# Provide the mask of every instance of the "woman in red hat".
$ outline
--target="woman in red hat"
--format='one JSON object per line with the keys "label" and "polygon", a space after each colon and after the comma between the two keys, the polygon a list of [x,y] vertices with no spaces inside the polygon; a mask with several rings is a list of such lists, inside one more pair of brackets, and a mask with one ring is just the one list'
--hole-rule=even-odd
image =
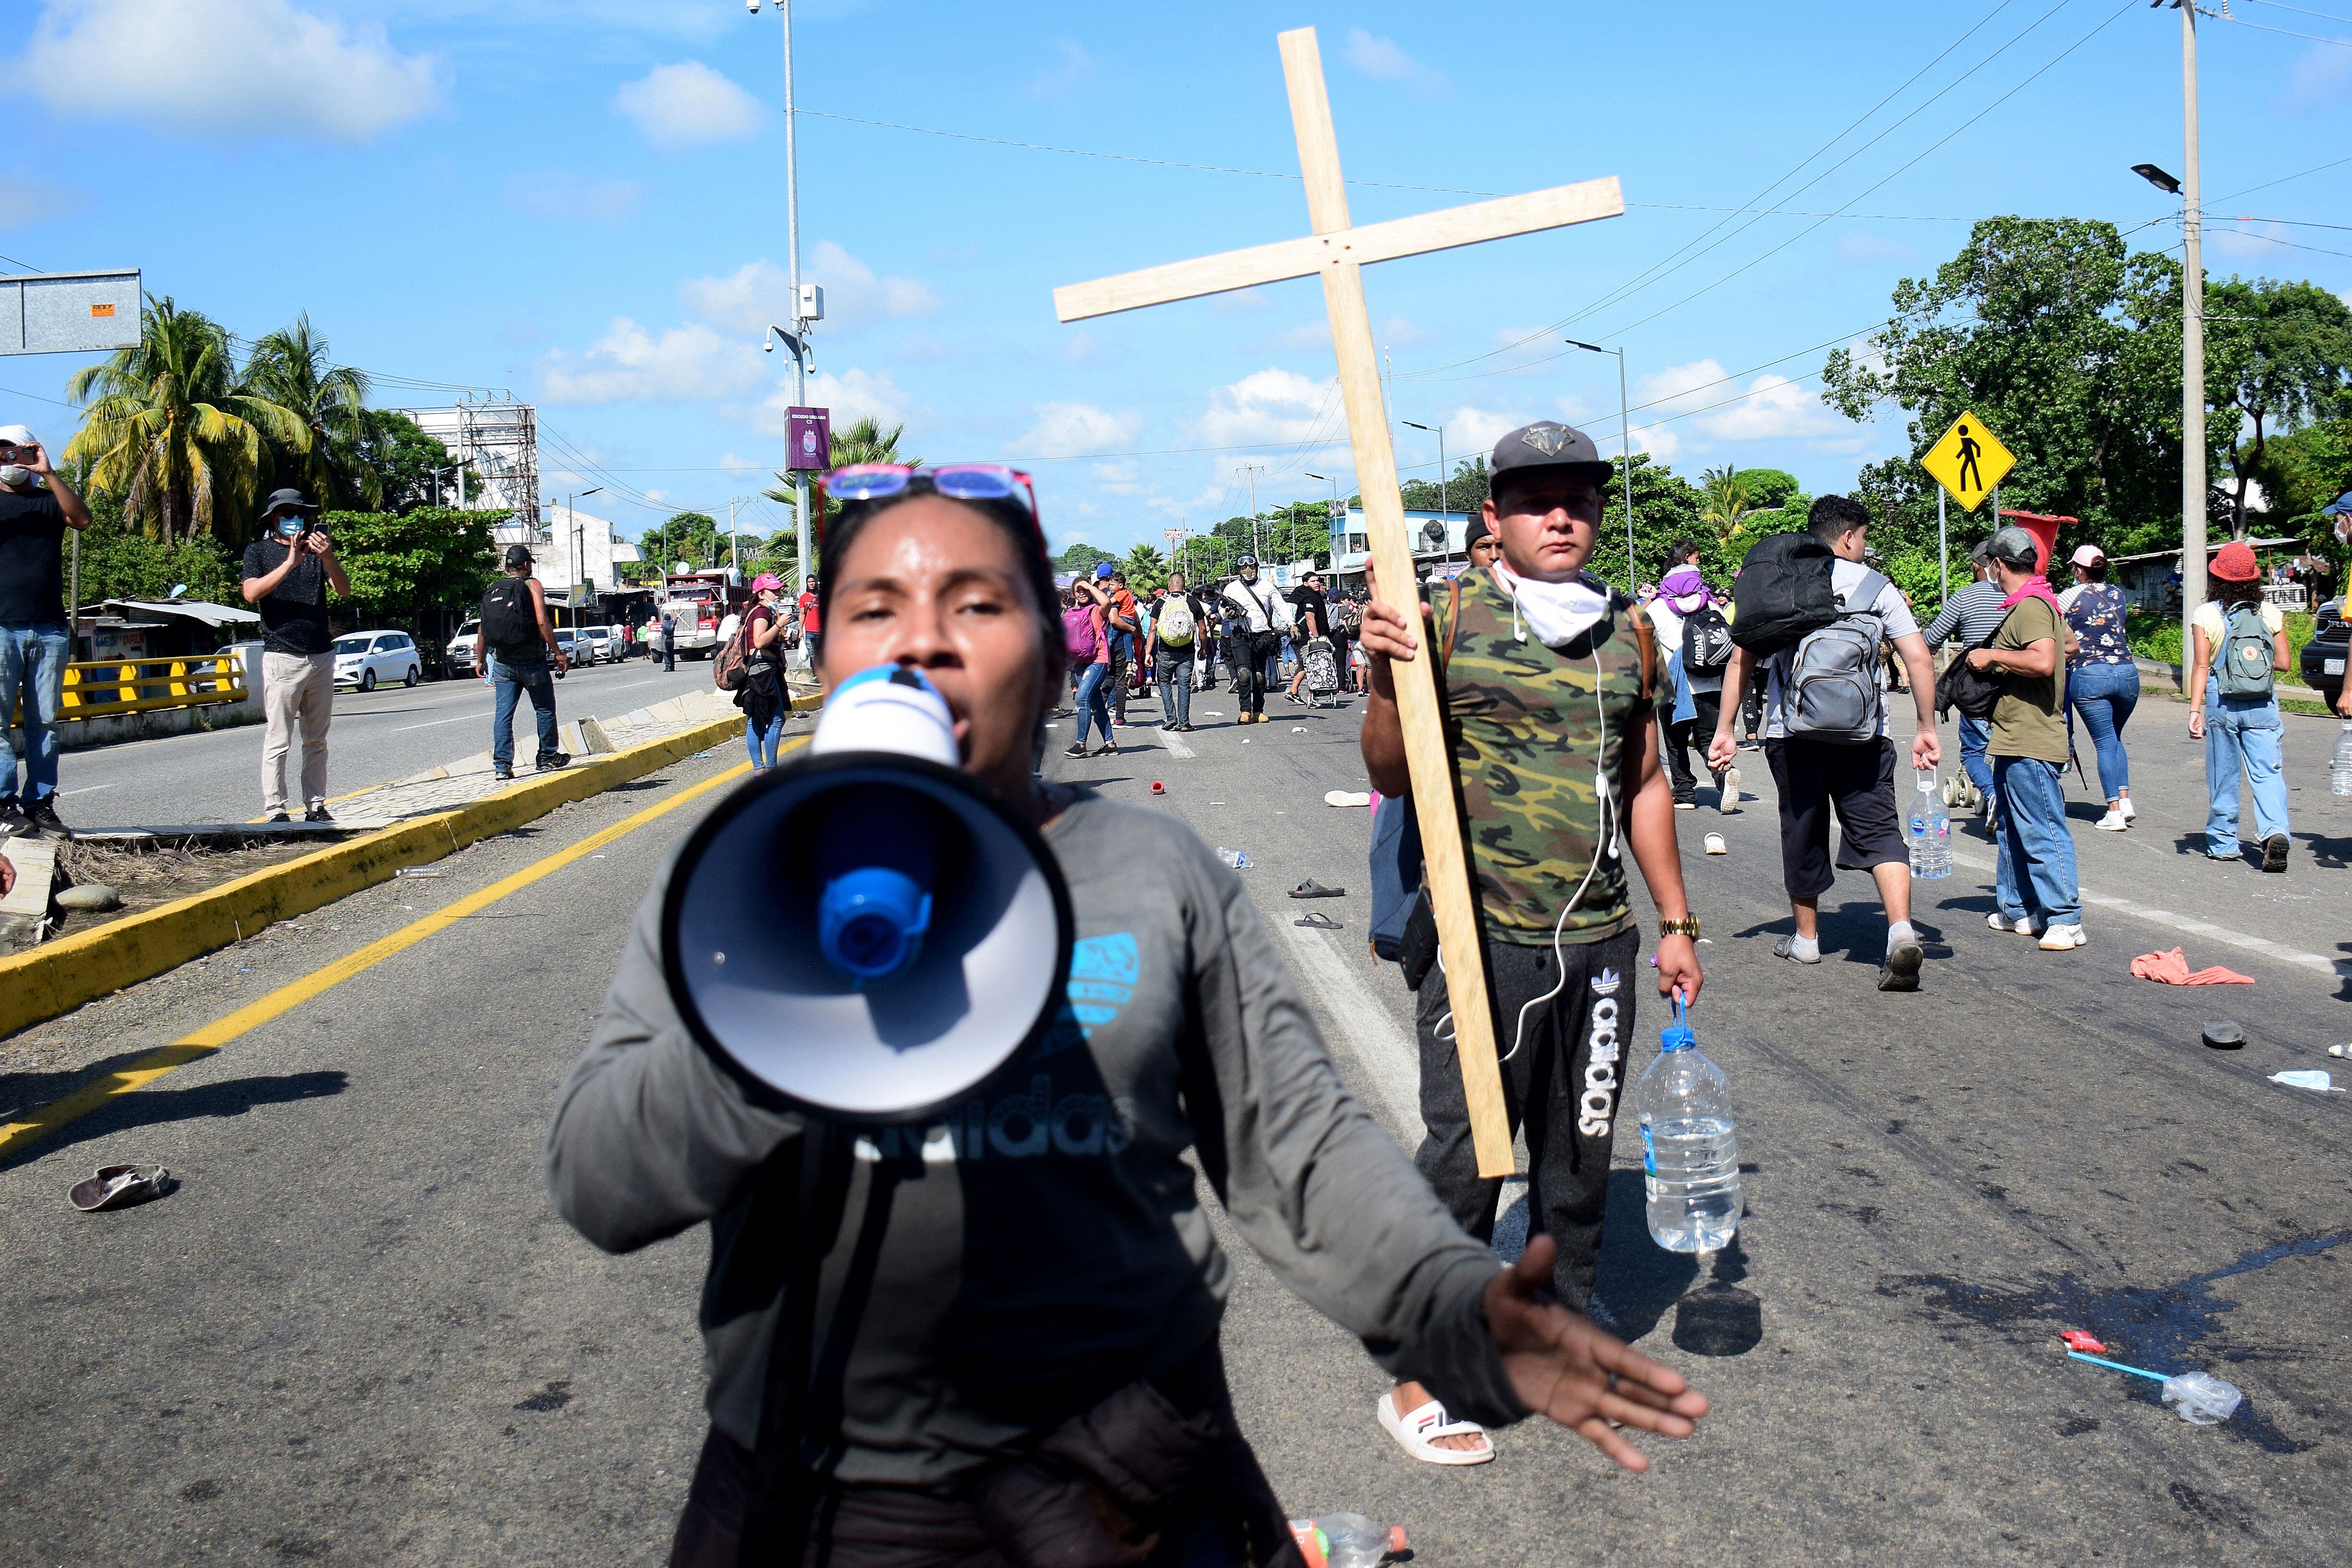
{"label": "woman in red hat", "polygon": [[2282,718],[2275,689],[2275,675],[2289,668],[2289,647],[2280,611],[2262,599],[2259,565],[2247,543],[2234,540],[2219,550],[2208,569],[2212,595],[2192,614],[2189,733],[2205,741],[2210,806],[2206,830],[2207,856],[2215,860],[2239,860],[2240,776],[2242,768],[2253,800],[2256,836],[2263,845],[2263,870],[2284,872],[2290,847],[2286,786],[2281,763]]}

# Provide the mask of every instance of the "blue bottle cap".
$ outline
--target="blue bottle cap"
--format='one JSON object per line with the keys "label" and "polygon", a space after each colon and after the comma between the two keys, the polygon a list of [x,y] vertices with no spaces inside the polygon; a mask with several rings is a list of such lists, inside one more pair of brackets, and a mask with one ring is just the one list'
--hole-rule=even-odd
{"label": "blue bottle cap", "polygon": [[1686,1006],[1678,993],[1675,999],[1675,1020],[1661,1031],[1661,1050],[1668,1053],[1696,1047],[1696,1037],[1686,1023]]}

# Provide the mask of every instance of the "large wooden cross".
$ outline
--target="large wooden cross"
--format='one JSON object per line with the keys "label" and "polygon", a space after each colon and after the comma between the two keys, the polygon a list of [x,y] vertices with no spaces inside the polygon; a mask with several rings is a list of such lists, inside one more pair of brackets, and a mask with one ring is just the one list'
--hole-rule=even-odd
{"label": "large wooden cross", "polygon": [[[1277,36],[1314,235],[1060,288],[1054,294],[1062,322],[1311,275],[1321,276],[1380,596],[1419,626],[1416,581],[1360,274],[1361,265],[1616,216],[1624,210],[1617,180],[1603,178],[1382,223],[1351,226],[1315,31],[1307,27]],[[1480,1175],[1508,1176],[1515,1167],[1478,930],[1477,910],[1456,804],[1453,763],[1441,721],[1430,658],[1392,668],[1404,738]]]}

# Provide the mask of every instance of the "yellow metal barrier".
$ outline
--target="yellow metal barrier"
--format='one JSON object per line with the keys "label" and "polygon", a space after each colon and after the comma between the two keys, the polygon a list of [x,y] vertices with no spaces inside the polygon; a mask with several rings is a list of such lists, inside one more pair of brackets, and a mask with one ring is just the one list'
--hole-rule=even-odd
{"label": "yellow metal barrier", "polygon": [[142,712],[159,709],[244,701],[247,693],[242,668],[234,655],[187,658],[114,660],[68,664],[64,675],[60,719],[83,719]]}

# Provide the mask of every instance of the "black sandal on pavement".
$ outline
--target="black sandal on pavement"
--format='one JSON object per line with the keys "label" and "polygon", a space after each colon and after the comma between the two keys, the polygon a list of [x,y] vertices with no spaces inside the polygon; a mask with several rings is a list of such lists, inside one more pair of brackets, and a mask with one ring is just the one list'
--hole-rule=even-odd
{"label": "black sandal on pavement", "polygon": [[1318,911],[1312,911],[1294,921],[1294,925],[1301,928],[1321,930],[1335,930],[1343,929],[1343,922],[1335,921]]}
{"label": "black sandal on pavement", "polygon": [[1338,898],[1346,896],[1344,889],[1323,887],[1309,879],[1290,890],[1288,896],[1294,899],[1309,899]]}

